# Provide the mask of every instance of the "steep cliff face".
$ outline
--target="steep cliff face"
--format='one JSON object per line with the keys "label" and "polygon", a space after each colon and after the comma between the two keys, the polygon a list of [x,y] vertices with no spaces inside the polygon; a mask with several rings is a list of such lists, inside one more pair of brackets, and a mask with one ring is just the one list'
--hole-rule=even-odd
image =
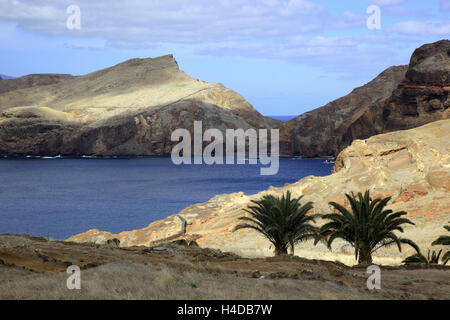
{"label": "steep cliff face", "polygon": [[365,117],[373,117],[373,129],[379,132],[385,132],[400,129],[407,129],[419,126],[437,120],[449,118],[450,114],[450,41],[443,40],[432,44],[425,45],[419,48],[413,53],[408,70],[405,77],[402,82],[392,94],[390,98],[382,104],[372,106],[366,113]]}
{"label": "steep cliff face", "polygon": [[0,155],[109,155],[161,155],[170,153],[173,144],[170,140],[171,132],[178,128],[184,128],[192,131],[194,120],[202,120],[204,128],[216,128],[223,130],[227,128],[269,128],[274,124],[257,112],[242,96],[220,84],[207,83],[190,77],[180,70],[172,54],[154,59],[133,59],[112,67],[83,76],[74,77],[69,75],[33,75],[11,80],[0,81]]}
{"label": "steep cliff face", "polygon": [[[346,141],[354,138],[346,135],[350,128],[361,116],[368,107],[377,102],[386,100],[402,80],[407,70],[407,66],[395,66],[389,68],[384,71],[372,81],[361,87],[355,89],[348,95],[333,101],[324,106],[301,115],[296,118],[289,121],[280,127],[280,149],[282,153],[309,157],[334,155],[346,144],[352,141]],[[366,132],[370,136],[374,132]],[[363,125],[361,130],[364,130]]]}
{"label": "steep cliff face", "polygon": [[299,155],[308,157],[321,156],[334,156],[356,139],[364,139],[376,134],[415,127],[434,121],[448,118],[450,101],[449,95],[450,87],[450,41],[443,40],[417,48],[411,58],[409,66],[390,67],[369,83],[352,91],[349,95],[331,102],[325,106],[301,115],[280,127],[282,140],[280,144],[281,153]]}
{"label": "steep cliff face", "polygon": [[[195,239],[200,246],[220,249],[250,256],[268,256],[274,253],[268,241],[255,232],[248,230],[232,231],[239,222],[238,218],[246,215],[244,209],[254,200],[267,194],[280,195],[289,190],[295,196],[304,195],[302,202],[314,201],[314,213],[330,213],[329,201],[333,201],[346,205],[344,193],[364,191],[370,188],[372,197],[393,197],[388,207],[395,211],[408,211],[408,216],[417,226],[406,226],[404,236],[413,240],[422,248],[428,248],[442,231],[442,226],[448,223],[450,216],[450,138],[450,120],[441,120],[416,128],[377,135],[365,140],[356,140],[337,157],[333,174],[325,177],[307,177],[293,184],[287,184],[281,188],[270,188],[266,191],[247,196],[242,193],[219,195],[204,203],[192,205],[178,213],[187,221],[185,237]],[[146,245],[166,239],[173,239],[180,236],[182,228],[181,220],[175,214],[162,220],[154,222],[142,229],[113,234],[95,229],[70,237],[69,241],[102,243],[111,238],[119,238],[122,246]],[[352,249],[343,242],[336,242],[332,253],[323,245],[314,246],[312,242],[299,244],[296,253],[302,257],[319,259],[338,260],[348,264],[356,263]],[[375,263],[392,264],[399,264],[403,258],[413,253],[412,249],[405,247],[401,254],[393,248],[380,250],[375,257]]]}

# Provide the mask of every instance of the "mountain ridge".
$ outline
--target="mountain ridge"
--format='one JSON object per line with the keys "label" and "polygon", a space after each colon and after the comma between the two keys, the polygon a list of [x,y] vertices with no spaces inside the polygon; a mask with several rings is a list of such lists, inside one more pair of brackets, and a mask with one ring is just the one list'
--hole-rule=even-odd
{"label": "mountain ridge", "polygon": [[170,142],[170,133],[177,128],[193,129],[194,120],[203,121],[205,128],[217,128],[223,131],[228,128],[271,128],[279,123],[261,115],[242,96],[218,83],[209,83],[192,78],[178,68],[178,64],[172,54],[155,58],[131,59],[111,67],[80,76],[48,74],[40,75],[30,75],[17,79],[0,81],[0,154],[5,156],[45,155],[49,156],[60,155],[168,155],[174,143]]}

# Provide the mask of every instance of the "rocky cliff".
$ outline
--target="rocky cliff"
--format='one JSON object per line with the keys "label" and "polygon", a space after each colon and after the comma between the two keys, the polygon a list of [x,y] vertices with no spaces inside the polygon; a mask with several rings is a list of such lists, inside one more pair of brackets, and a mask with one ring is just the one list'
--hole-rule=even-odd
{"label": "rocky cliff", "polygon": [[223,130],[227,128],[271,128],[275,123],[259,114],[242,96],[220,84],[208,83],[192,78],[180,70],[172,54],[153,59],[133,59],[112,67],[83,76],[59,75],[54,74],[32,75],[0,82],[0,155],[7,156],[44,155],[48,156],[63,155],[160,155],[169,154],[173,144],[170,140],[171,132],[178,128],[193,130],[193,120],[202,120],[204,128],[217,128]]}
{"label": "rocky cliff", "polygon": [[[147,245],[160,241],[182,237],[195,239],[200,246],[216,248],[250,256],[263,256],[272,255],[272,249],[269,242],[253,231],[243,230],[232,232],[250,201],[267,194],[279,195],[289,190],[296,196],[304,195],[304,202],[313,201],[315,213],[326,213],[330,211],[328,201],[334,201],[344,204],[344,192],[356,192],[371,189],[372,196],[393,196],[389,207],[396,211],[406,210],[410,219],[415,222],[417,226],[406,226],[405,236],[411,238],[424,249],[428,248],[433,240],[441,233],[450,216],[450,138],[450,120],[441,120],[413,129],[377,135],[366,140],[356,140],[337,157],[333,175],[323,177],[307,177],[293,184],[288,184],[281,188],[273,188],[255,195],[245,195],[241,193],[219,195],[204,203],[196,204],[185,209],[178,214],[153,223],[142,229],[113,234],[95,229],[72,237],[67,240],[79,242],[93,242],[102,243],[111,238],[119,238],[122,246]],[[339,260],[348,264],[355,264],[353,252],[349,246],[337,241],[333,252],[329,252],[322,243],[315,247],[310,241],[301,245],[296,250],[297,254],[304,257],[331,260]],[[384,249],[375,256],[375,263],[398,264],[404,257],[413,253],[411,248],[404,248],[401,254],[395,249]],[[183,221],[186,221],[186,232],[182,231]]]}
{"label": "rocky cliff", "polygon": [[309,157],[322,156],[335,156],[355,139],[364,139],[376,134],[403,129],[413,128],[434,121],[449,118],[450,93],[450,41],[442,40],[431,44],[427,44],[415,50],[411,58],[409,66],[390,67],[369,83],[352,91],[349,95],[333,101],[322,107],[298,116],[280,127],[280,149],[282,153]]}
{"label": "rocky cliff", "polygon": [[415,50],[413,54],[407,71],[404,79],[393,92],[390,98],[380,104],[375,104],[370,107],[363,116],[367,119],[372,119],[365,124],[374,132],[386,132],[394,130],[413,128],[440,119],[448,119],[450,115],[450,41],[446,40],[442,40],[435,43],[425,45]]}

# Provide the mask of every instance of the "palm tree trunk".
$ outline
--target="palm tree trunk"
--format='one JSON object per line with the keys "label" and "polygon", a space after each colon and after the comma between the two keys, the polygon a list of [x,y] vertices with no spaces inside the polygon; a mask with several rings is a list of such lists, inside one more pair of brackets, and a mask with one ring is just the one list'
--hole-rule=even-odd
{"label": "palm tree trunk", "polygon": [[283,245],[278,245],[280,246],[275,246],[275,248],[274,252],[275,256],[284,255],[286,255],[288,253],[287,246]]}
{"label": "palm tree trunk", "polygon": [[361,249],[359,250],[358,259],[358,264],[361,265],[371,265],[372,263],[372,257],[370,251],[366,249]]}

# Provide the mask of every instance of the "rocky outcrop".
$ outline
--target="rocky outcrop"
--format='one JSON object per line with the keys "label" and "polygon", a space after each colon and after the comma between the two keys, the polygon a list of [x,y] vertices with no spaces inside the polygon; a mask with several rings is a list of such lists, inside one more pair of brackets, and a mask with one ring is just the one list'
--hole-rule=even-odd
{"label": "rocky outcrop", "polygon": [[335,156],[355,139],[364,139],[376,134],[398,130],[413,128],[434,121],[449,118],[450,93],[450,41],[443,40],[417,48],[411,58],[409,66],[390,67],[369,83],[352,91],[349,95],[331,102],[325,106],[303,114],[280,127],[280,149],[282,153],[309,157],[322,156]]}
{"label": "rocky outcrop", "polygon": [[[328,201],[335,201],[346,205],[343,193],[371,190],[372,196],[391,196],[390,208],[396,211],[406,210],[410,219],[415,222],[417,226],[406,226],[405,236],[415,241],[423,248],[427,248],[442,231],[442,226],[447,223],[450,217],[450,128],[450,120],[442,120],[413,129],[377,135],[366,140],[356,140],[337,157],[333,174],[325,177],[307,177],[293,184],[287,184],[281,188],[273,188],[255,195],[246,196],[242,193],[219,195],[204,203],[192,205],[179,213],[186,221],[186,235],[196,235],[196,242],[202,247],[210,247],[250,256],[265,256],[273,254],[268,241],[255,232],[247,230],[233,231],[234,227],[239,223],[238,218],[246,214],[244,210],[251,201],[267,194],[279,195],[289,190],[296,196],[304,195],[303,202],[313,201],[315,213],[326,213],[330,211]],[[69,241],[104,243],[107,239],[118,238],[123,246],[144,245],[179,234],[181,223],[176,214],[155,222],[142,229],[124,232],[115,235],[97,230],[93,230],[71,237]],[[336,260],[349,264],[355,263],[353,252],[346,243],[336,242],[333,252],[329,252],[324,245],[320,244],[316,247],[310,241],[296,247],[296,254],[309,258]],[[412,249],[405,247],[403,252],[399,253],[394,249],[386,249],[379,251],[375,258],[375,263],[398,264],[406,256],[412,254]]]}
{"label": "rocky outcrop", "polygon": [[171,132],[178,128],[184,128],[192,131],[194,120],[202,120],[204,128],[217,128],[223,131],[228,128],[270,128],[275,124],[261,115],[240,95],[220,84],[208,83],[191,78],[179,69],[178,65],[172,55],[152,59],[133,59],[112,67],[83,76],[57,75],[33,75],[0,82],[0,155],[13,156],[97,155],[101,156],[114,155],[164,155],[170,153],[173,144],[170,140]]}

